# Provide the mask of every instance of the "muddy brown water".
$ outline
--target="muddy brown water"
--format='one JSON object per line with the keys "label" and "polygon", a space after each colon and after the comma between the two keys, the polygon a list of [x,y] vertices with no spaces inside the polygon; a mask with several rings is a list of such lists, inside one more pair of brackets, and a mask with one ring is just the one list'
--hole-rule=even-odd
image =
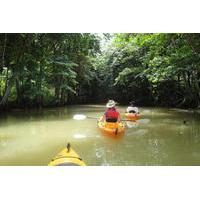
{"label": "muddy brown water", "polygon": [[[200,165],[200,115],[196,113],[185,110],[160,108],[139,108],[142,115],[141,119],[136,123],[127,122],[126,127],[125,136],[118,138],[112,138],[101,134],[97,127],[97,121],[93,119],[87,119],[80,121],[73,120],[73,115],[78,114],[83,114],[94,117],[99,117],[104,113],[105,107],[102,105],[78,105],[59,108],[55,108],[39,110],[22,111],[18,110],[8,113],[0,115],[0,165],[35,166],[41,165],[46,166],[54,156],[62,150],[69,141],[75,150],[83,159],[87,165],[96,166],[131,166],[138,165],[142,166],[151,165]],[[117,106],[123,118],[124,116],[124,111],[126,107],[122,106]]]}

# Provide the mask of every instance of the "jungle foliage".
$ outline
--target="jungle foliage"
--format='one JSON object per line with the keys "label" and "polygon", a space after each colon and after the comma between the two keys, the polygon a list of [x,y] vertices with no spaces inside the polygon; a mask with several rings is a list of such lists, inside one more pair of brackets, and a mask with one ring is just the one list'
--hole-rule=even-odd
{"label": "jungle foliage", "polygon": [[[131,100],[135,100],[137,105],[147,105],[179,107],[198,107],[200,104],[200,34],[139,34],[128,33],[124,34],[115,34],[112,43],[104,54],[104,62],[102,68],[99,68],[99,73],[104,83],[101,89],[106,88],[108,93],[107,98],[112,97],[119,101],[121,103],[127,103]],[[99,56],[98,60],[102,62],[102,56]]]}
{"label": "jungle foliage", "polygon": [[92,67],[90,60],[99,50],[99,40],[97,36],[93,34],[83,34],[76,33],[72,34],[0,34],[0,53],[1,57],[0,68],[0,104],[2,108],[11,105],[17,107],[29,107],[38,106],[36,107],[63,105],[67,103],[71,96],[77,95],[82,88],[82,85],[89,80],[85,81],[85,77],[86,75]]}
{"label": "jungle foliage", "polygon": [[131,100],[135,100],[138,105],[182,107],[198,107],[200,104],[200,34],[138,34],[134,33],[112,34],[103,34],[104,40],[108,42],[102,47],[101,43],[103,39],[97,34],[76,33],[66,34],[27,34],[20,33],[16,34],[0,34],[0,108],[19,107],[28,107],[61,106],[66,104],[79,103],[95,103],[104,102],[108,99],[112,98],[121,103],[127,103]]}

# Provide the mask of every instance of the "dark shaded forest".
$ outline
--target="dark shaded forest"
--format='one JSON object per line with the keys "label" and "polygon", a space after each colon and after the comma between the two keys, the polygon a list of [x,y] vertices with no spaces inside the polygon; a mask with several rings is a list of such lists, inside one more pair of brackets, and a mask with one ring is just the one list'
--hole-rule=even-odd
{"label": "dark shaded forest", "polygon": [[133,99],[138,106],[158,106],[188,108],[198,108],[200,104],[200,34],[144,34],[140,33],[106,34],[73,33],[53,34],[42,34],[15,33],[11,34],[0,34],[0,110],[6,110],[12,108],[24,108],[60,106],[71,104],[102,103],[111,98],[122,104],[126,104]]}

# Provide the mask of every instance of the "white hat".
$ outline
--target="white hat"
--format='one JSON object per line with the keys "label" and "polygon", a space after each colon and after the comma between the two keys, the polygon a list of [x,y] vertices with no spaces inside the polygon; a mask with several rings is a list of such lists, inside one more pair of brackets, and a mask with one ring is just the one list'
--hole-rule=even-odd
{"label": "white hat", "polygon": [[115,107],[116,103],[114,100],[109,100],[107,104],[106,105],[107,108],[110,108]]}

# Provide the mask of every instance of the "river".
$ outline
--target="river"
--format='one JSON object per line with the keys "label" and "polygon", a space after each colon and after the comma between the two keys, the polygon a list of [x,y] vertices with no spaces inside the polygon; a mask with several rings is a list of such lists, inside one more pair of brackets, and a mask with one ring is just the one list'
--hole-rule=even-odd
{"label": "river", "polygon": [[[17,110],[4,114],[0,114],[0,165],[23,166],[46,166],[56,154],[66,146],[69,141],[71,145],[83,159],[87,165],[94,166],[127,166],[170,165],[177,166],[187,165],[191,166],[200,164],[200,115],[191,111],[175,109],[157,108],[140,108],[140,112],[142,116],[138,123],[131,124],[127,124],[124,136],[119,138],[112,138],[101,134],[97,127],[97,122],[93,119],[87,119],[78,121],[73,119],[73,115],[78,114],[83,114],[94,117],[100,117],[106,108],[102,105],[78,105],[74,106],[69,106],[61,108],[54,108],[38,110],[31,110],[27,111]],[[125,107],[120,105],[118,108],[123,118]]]}

